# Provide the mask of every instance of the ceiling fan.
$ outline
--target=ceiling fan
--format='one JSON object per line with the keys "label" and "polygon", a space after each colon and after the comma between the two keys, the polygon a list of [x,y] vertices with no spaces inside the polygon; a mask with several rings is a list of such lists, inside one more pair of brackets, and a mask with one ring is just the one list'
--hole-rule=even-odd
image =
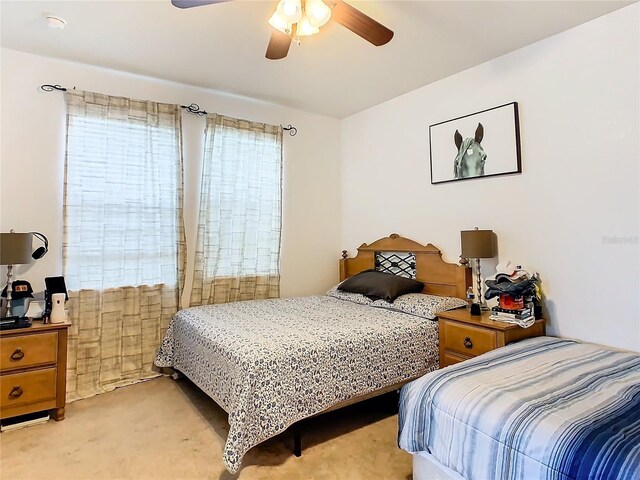
{"label": "ceiling fan", "polygon": [[[318,33],[320,28],[332,19],[366,40],[376,46],[380,46],[387,43],[393,38],[394,32],[348,4],[341,0],[280,0],[275,11],[268,22],[274,28],[268,45],[265,57],[272,60],[286,58],[292,40],[299,42],[300,37],[312,35]],[[183,9],[212,4],[222,3],[231,0],[170,0],[174,6]]]}

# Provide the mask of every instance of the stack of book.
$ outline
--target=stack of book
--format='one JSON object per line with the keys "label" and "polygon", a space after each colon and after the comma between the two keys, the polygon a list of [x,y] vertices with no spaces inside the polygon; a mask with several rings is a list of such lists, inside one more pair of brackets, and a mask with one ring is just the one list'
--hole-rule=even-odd
{"label": "stack of book", "polygon": [[528,307],[513,310],[497,307],[492,307],[490,319],[492,320],[516,324],[524,328],[527,328],[535,323],[535,319],[533,309]]}

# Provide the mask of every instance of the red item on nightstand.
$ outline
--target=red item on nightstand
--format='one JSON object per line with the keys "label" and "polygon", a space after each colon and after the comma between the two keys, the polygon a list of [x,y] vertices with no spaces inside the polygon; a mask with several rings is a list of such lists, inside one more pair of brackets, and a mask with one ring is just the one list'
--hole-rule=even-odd
{"label": "red item on nightstand", "polygon": [[500,308],[512,310],[524,309],[524,300],[522,296],[518,297],[513,297],[509,295],[504,294],[500,295],[499,304]]}

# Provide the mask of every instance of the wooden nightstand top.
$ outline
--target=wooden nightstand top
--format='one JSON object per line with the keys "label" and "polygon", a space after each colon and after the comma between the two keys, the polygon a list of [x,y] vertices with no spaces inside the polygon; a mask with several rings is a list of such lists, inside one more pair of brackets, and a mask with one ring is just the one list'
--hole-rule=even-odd
{"label": "wooden nightstand top", "polygon": [[[462,308],[460,309],[437,313],[438,319],[446,319],[477,326],[481,326],[501,331],[505,331],[515,329],[520,329],[521,327],[517,325],[504,322],[495,321],[490,319],[491,312],[484,312],[479,316],[470,315],[466,308]],[[535,323],[537,324],[544,323],[546,319],[538,319]]]}
{"label": "wooden nightstand top", "polygon": [[71,326],[71,323],[67,322],[61,323],[49,323],[45,324],[40,320],[34,320],[30,327],[4,330],[0,330],[0,336],[12,336],[24,334],[35,333],[58,330],[65,329]]}

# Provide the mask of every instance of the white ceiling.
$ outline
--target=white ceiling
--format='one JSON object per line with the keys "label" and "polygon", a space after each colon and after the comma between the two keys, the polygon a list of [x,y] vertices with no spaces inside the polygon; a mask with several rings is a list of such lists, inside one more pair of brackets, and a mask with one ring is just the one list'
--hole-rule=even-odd
{"label": "white ceiling", "polygon": [[[312,112],[342,118],[387,100],[632,3],[628,1],[350,1],[348,2],[396,32],[389,45],[375,47],[332,21],[316,36],[306,38],[300,46],[292,44],[288,58],[276,61],[266,60],[264,56],[270,33],[267,20],[278,1],[236,1],[184,10],[173,7],[168,0],[136,1],[19,1],[3,0],[1,4],[1,43],[4,47],[137,73],[266,100]],[[42,19],[45,13],[61,16],[69,23],[64,30],[50,30]]]}

